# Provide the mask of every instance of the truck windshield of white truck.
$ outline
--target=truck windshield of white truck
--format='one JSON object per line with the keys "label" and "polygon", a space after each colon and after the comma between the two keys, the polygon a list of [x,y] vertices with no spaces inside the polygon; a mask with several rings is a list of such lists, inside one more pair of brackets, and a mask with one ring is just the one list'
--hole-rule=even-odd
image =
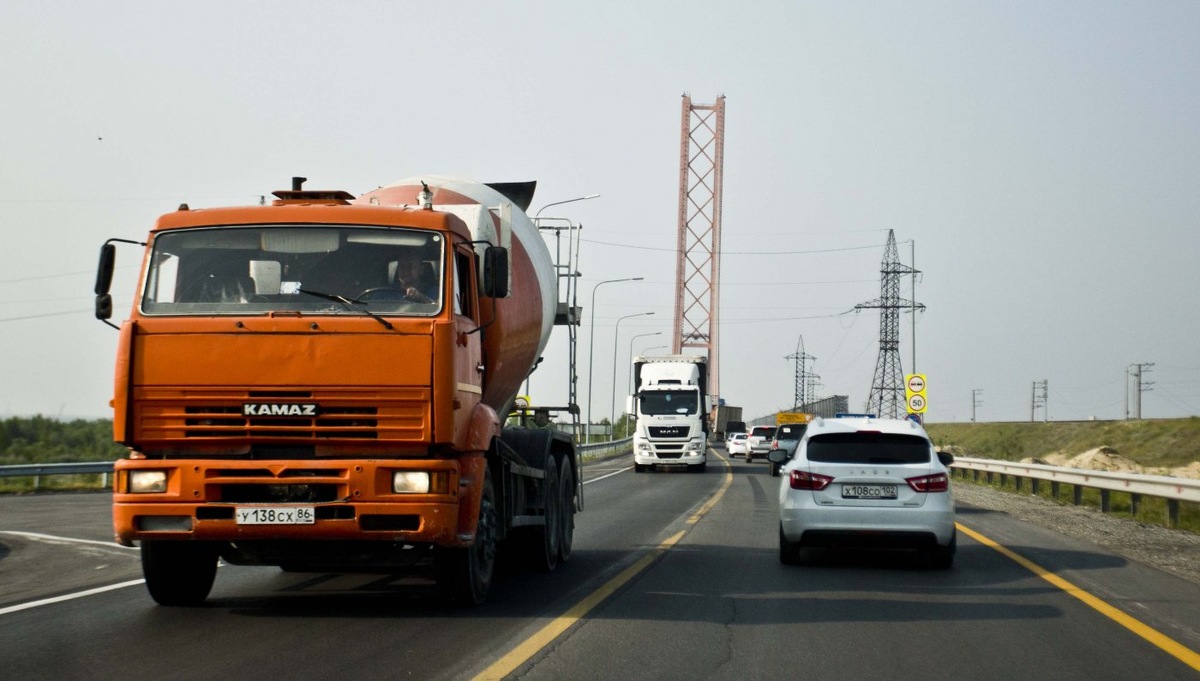
{"label": "truck windshield of white truck", "polygon": [[141,302],[141,311],[148,315],[267,314],[273,312],[349,315],[433,316],[442,309],[445,250],[442,235],[412,229],[325,225],[318,227],[270,225],[175,230],[159,233],[154,241]]}
{"label": "truck windshield of white truck", "polygon": [[661,415],[689,415],[698,413],[698,393],[694,391],[682,390],[678,391],[643,391],[640,395],[641,414],[650,416]]}

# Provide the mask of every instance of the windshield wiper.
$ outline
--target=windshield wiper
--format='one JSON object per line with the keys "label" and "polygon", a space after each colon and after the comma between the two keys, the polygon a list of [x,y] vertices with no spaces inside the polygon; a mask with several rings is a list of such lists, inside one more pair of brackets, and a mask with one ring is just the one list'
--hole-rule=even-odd
{"label": "windshield wiper", "polygon": [[301,288],[298,292],[340,303],[349,309],[360,312],[374,319],[383,325],[386,329],[391,330],[394,328],[390,322],[362,306],[360,302],[340,295],[332,294]]}

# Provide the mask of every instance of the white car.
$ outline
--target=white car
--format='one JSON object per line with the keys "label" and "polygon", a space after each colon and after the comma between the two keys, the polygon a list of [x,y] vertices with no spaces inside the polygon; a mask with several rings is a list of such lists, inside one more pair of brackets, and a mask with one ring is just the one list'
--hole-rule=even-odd
{"label": "white car", "polygon": [[730,436],[726,446],[727,452],[731,457],[736,454],[746,454],[748,447],[748,433],[735,433]]}
{"label": "white car", "polygon": [[765,457],[771,449],[771,443],[776,431],[776,426],[754,426],[750,432],[748,440],[747,448],[745,452],[745,460],[750,463],[756,456]]}
{"label": "white car", "polygon": [[817,419],[810,423],[793,457],[785,450],[774,450],[768,455],[772,464],[781,464],[779,547],[780,561],[788,565],[801,563],[801,550],[810,547],[914,548],[925,553],[934,567],[950,568],[956,551],[955,508],[950,489],[949,466],[953,459],[947,454],[938,454],[924,429],[913,421],[869,418],[844,418],[840,419]]}

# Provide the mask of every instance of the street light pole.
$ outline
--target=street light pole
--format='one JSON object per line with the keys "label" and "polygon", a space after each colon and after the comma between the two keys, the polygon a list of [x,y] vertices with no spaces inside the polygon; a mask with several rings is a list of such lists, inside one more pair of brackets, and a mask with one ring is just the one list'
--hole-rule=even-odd
{"label": "street light pole", "polygon": [[[630,379],[626,393],[628,394],[632,394],[633,384],[633,367],[632,363],[634,342],[637,338],[661,335],[662,331],[636,335],[631,338],[630,343],[629,355],[630,361]],[[622,413],[628,413],[627,411]]]}
{"label": "street light pole", "polygon": [[615,439],[615,431],[614,427],[616,394],[615,393],[615,384],[617,364],[617,349],[619,337],[619,323],[625,319],[635,317],[653,315],[655,312],[646,312],[644,313],[636,313],[624,316],[617,320],[614,336],[613,353],[612,398],[610,405],[610,440]]}
{"label": "street light pole", "polygon": [[588,378],[588,395],[587,418],[585,425],[585,443],[589,442],[588,435],[590,431],[591,421],[592,395],[592,376],[594,352],[595,306],[596,291],[603,284],[631,281],[641,281],[644,277],[634,277],[602,281],[593,286],[591,298],[591,310],[590,314]]}
{"label": "street light pole", "polygon": [[588,195],[560,201],[550,203],[541,207],[534,216],[534,222],[535,224],[542,211],[549,207],[563,204],[596,198],[601,195],[598,193]]}

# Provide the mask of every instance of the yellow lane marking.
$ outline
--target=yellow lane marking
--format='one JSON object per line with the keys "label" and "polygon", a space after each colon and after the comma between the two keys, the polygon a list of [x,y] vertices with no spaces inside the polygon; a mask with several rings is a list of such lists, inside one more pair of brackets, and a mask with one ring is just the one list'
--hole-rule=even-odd
{"label": "yellow lane marking", "polygon": [[[477,681],[501,679],[510,674],[548,645],[621,587],[655,562],[686,535],[687,528],[668,538],[633,564],[518,645],[505,655],[473,678]],[[686,521],[686,525],[693,526],[717,504],[732,483],[732,469],[728,462],[721,458],[726,470],[722,486],[701,508]]]}
{"label": "yellow lane marking", "polygon": [[994,541],[956,522],[957,528],[973,539],[999,552],[1057,588],[1072,596],[1194,669],[1200,672],[1200,653],[1196,652],[1068,581]]}

